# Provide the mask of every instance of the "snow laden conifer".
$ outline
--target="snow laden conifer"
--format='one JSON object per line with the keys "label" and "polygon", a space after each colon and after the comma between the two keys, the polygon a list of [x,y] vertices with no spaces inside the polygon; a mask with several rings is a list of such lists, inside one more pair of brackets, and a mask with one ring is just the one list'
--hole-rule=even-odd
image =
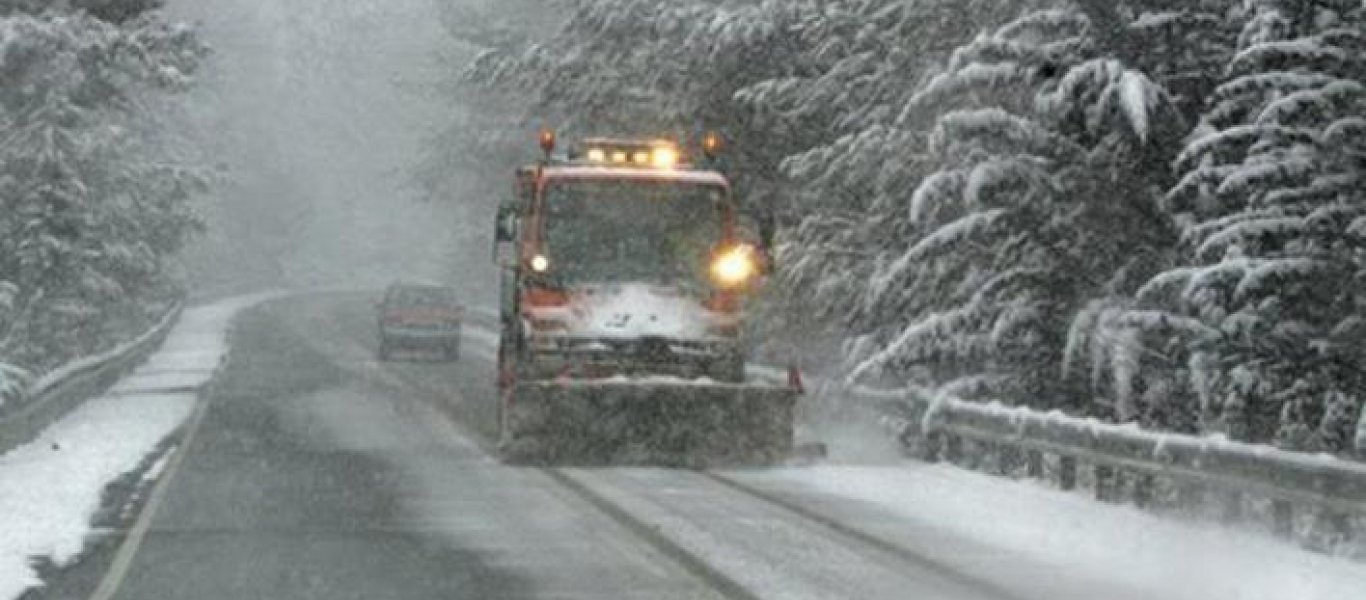
{"label": "snow laden conifer", "polygon": [[728,6],[699,1],[660,3],[647,0],[613,0],[598,2],[580,0],[568,3],[569,19],[553,37],[526,47],[492,49],[474,62],[468,76],[478,82],[519,92],[531,99],[530,114],[544,123],[593,134],[689,129],[699,122],[715,123],[728,119],[725,109],[734,91],[770,71],[795,68],[782,61],[795,33],[786,29],[792,15],[814,5],[810,2],[778,2],[774,0]]}
{"label": "snow laden conifer", "polygon": [[1360,410],[1361,414],[1357,424],[1354,442],[1355,449],[1358,457],[1366,458],[1366,410]]}
{"label": "snow laden conifer", "polygon": [[1179,118],[1164,90],[1143,74],[1097,52],[1090,19],[1073,9],[1035,10],[955,49],[942,72],[926,81],[900,110],[897,125],[914,132],[918,123],[933,123],[924,141],[930,167],[923,179],[875,213],[896,223],[894,241],[879,252],[856,316],[864,332],[851,346],[855,378],[886,372],[907,373],[954,395],[999,397],[1092,411],[1084,400],[1059,384],[1056,367],[1061,363],[1068,321],[1083,298],[1126,286],[1152,268],[1152,252],[1163,245],[1166,229],[1154,209],[1159,180],[1143,169],[1145,155],[1179,134]]}
{"label": "snow laden conifer", "polygon": [[1183,116],[1193,125],[1205,106],[1205,101],[1219,81],[1219,77],[1236,44],[1237,29],[1231,26],[1228,15],[1242,0],[1138,0],[1130,3],[1132,18],[1119,24],[1123,31],[1115,45],[1115,53],[1134,69],[1144,72],[1167,91]]}
{"label": "snow laden conifer", "polygon": [[[148,14],[124,15],[112,22],[83,11],[30,13],[12,9],[0,21],[0,117],[0,279],[12,286],[10,315],[0,332],[0,357],[38,368],[99,348],[142,327],[158,308],[150,305],[168,295],[163,262],[198,224],[187,203],[203,182],[196,170],[179,164],[171,148],[173,137],[157,118],[166,111],[163,94],[186,86],[204,51],[189,30],[166,23]],[[136,2],[101,4],[131,8]]]}
{"label": "snow laden conifer", "polygon": [[[31,379],[31,373],[17,366],[0,361],[0,412],[19,403],[23,398]],[[17,289],[13,284],[5,281],[0,281],[0,328],[6,328],[13,317],[14,302]]]}
{"label": "snow laden conifer", "polygon": [[789,216],[781,251],[779,285],[785,305],[771,315],[783,331],[808,339],[817,334],[838,338],[854,320],[851,310],[862,298],[879,256],[887,254],[887,245],[908,235],[902,209],[905,196],[931,169],[924,150],[924,132],[931,122],[898,123],[902,109],[929,75],[980,29],[1001,23],[1001,4],[983,1],[933,0],[911,3],[894,0],[837,3],[809,20],[808,67],[793,76],[766,80],[740,90],[735,96],[738,107],[758,131],[778,131],[788,143],[778,176],[785,184],[779,204]]}
{"label": "snow laden conifer", "polygon": [[[1210,94],[1198,128],[1173,163],[1181,177],[1164,195],[1164,206],[1181,228],[1180,266],[1156,275],[1137,292],[1128,307],[1112,306],[1085,317],[1099,323],[1102,335],[1125,337],[1136,342],[1122,352],[1095,352],[1098,362],[1108,363],[1120,389],[1175,388],[1177,400],[1190,403],[1200,428],[1254,441],[1271,441],[1290,449],[1338,451],[1349,449],[1366,382],[1362,377],[1364,288],[1363,253],[1366,213],[1362,178],[1366,163],[1366,22],[1359,2],[1265,0],[1247,3],[1235,53],[1227,59],[1221,83]],[[1123,354],[1161,357],[1154,361],[1132,361]]]}

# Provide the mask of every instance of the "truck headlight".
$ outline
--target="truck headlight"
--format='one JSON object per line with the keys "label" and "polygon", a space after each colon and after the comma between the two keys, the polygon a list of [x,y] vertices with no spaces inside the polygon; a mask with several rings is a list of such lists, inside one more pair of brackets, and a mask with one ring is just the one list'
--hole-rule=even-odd
{"label": "truck headlight", "polygon": [[723,251],[714,258],[710,270],[714,282],[725,288],[739,287],[750,281],[757,273],[758,267],[753,246],[747,245],[738,245]]}
{"label": "truck headlight", "polygon": [[662,169],[673,169],[678,165],[680,157],[678,151],[669,147],[657,147],[653,149],[652,158],[652,163],[655,168]]}
{"label": "truck headlight", "polygon": [[529,265],[534,272],[541,273],[547,272],[551,264],[547,256],[540,254],[535,254],[529,261]]}

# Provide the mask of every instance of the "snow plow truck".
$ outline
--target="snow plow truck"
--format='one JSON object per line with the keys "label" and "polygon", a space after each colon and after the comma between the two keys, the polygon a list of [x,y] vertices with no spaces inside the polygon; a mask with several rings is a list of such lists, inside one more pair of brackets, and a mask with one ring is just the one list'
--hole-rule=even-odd
{"label": "snow plow truck", "polygon": [[741,211],[727,178],[714,168],[721,138],[709,133],[699,144],[707,165],[693,164],[681,143],[663,140],[585,139],[560,151],[553,132],[541,132],[542,160],[517,170],[513,200],[500,205],[496,224],[494,258],[501,267],[498,369],[500,449],[503,460],[516,464],[639,465],[692,467],[771,464],[786,459],[793,449],[794,406],[802,384],[794,369],[785,381],[756,381],[747,377],[742,335],[745,308],[768,268],[773,225],[771,216]]}

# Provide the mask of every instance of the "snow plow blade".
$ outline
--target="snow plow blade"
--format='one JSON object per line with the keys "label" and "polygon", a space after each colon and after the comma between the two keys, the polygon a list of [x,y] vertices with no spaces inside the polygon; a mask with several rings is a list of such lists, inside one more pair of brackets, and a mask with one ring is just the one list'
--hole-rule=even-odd
{"label": "snow plow blade", "polygon": [[794,389],[769,385],[687,382],[574,381],[521,383],[511,388],[503,406],[500,451],[505,461],[517,464],[594,466],[609,465],[638,465],[698,468],[717,466],[757,466],[777,464],[789,458],[793,450],[794,408],[798,392]]}

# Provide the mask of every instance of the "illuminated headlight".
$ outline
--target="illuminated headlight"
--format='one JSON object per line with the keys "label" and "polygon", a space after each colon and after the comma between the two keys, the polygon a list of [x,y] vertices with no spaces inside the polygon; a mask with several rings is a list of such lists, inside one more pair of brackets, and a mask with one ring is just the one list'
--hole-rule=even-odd
{"label": "illuminated headlight", "polygon": [[654,167],[664,169],[670,169],[675,167],[679,161],[679,155],[677,150],[667,147],[657,147],[653,149],[652,163]]}
{"label": "illuminated headlight", "polygon": [[550,266],[550,262],[548,258],[540,253],[532,257],[529,262],[529,266],[534,272],[541,273],[547,272]]}
{"label": "illuminated headlight", "polygon": [[710,269],[713,280],[721,287],[730,288],[742,286],[756,275],[758,268],[753,247],[746,245],[739,245],[724,251],[714,258]]}

